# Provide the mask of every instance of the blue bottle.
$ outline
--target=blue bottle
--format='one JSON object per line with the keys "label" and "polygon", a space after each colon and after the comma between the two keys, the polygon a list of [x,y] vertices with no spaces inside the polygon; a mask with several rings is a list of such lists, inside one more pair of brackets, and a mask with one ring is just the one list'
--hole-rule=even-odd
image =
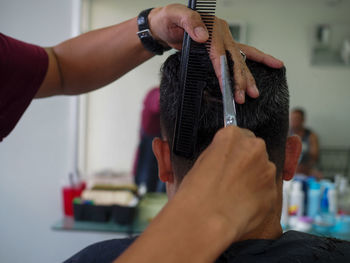
{"label": "blue bottle", "polygon": [[320,213],[316,216],[315,221],[313,226],[315,231],[321,234],[326,234],[324,235],[330,234],[332,229],[335,224],[336,218],[335,219],[335,214],[330,211],[329,208],[329,200],[328,195],[329,189],[330,188],[326,187],[323,192],[322,194],[320,206]]}
{"label": "blue bottle", "polygon": [[307,216],[313,219],[314,219],[319,212],[321,197],[321,184],[315,181],[310,181],[307,193],[308,198],[307,199]]}

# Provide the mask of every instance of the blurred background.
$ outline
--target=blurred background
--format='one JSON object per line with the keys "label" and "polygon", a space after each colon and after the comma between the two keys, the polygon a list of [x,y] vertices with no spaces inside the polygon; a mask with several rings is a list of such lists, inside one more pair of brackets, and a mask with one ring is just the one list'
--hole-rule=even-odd
{"label": "blurred background", "polygon": [[[33,102],[13,132],[0,144],[0,262],[60,262],[91,243],[122,236],[113,232],[57,231],[50,229],[63,216],[62,199],[62,187],[68,183],[69,174],[73,177],[86,179],[98,173],[103,177],[114,175],[126,177],[132,181],[137,172],[141,155],[149,137],[156,136],[157,132],[147,132],[142,117],[149,111],[147,101],[150,91],[159,84],[159,69],[167,54],[152,59],[102,90],[78,97],[57,97]],[[236,38],[284,61],[286,67],[291,99],[291,108],[300,107],[306,112],[305,125],[318,135],[319,153],[317,168],[327,179],[339,174],[349,178],[350,152],[350,102],[350,68],[349,64],[350,18],[350,0],[218,0],[216,15],[228,21]],[[49,0],[0,0],[0,32],[16,38],[43,46],[54,45],[80,33],[118,23],[138,15],[141,10],[151,7],[167,5],[173,1],[153,0],[63,0],[59,1]],[[151,183],[157,191],[163,186]],[[187,0],[176,2],[187,4]],[[146,189],[151,187],[144,181]],[[147,168],[156,174],[154,168]]]}

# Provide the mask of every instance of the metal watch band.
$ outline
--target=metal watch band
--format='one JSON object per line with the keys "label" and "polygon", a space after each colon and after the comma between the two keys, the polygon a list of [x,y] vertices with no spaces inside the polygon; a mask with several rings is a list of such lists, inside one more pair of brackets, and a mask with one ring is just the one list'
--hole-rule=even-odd
{"label": "metal watch band", "polygon": [[137,34],[145,49],[149,51],[158,55],[162,55],[165,51],[172,49],[170,47],[166,48],[159,43],[159,42],[154,39],[149,28],[148,17],[149,14],[153,8],[152,8],[145,10],[140,13],[137,20],[139,32],[138,30]]}

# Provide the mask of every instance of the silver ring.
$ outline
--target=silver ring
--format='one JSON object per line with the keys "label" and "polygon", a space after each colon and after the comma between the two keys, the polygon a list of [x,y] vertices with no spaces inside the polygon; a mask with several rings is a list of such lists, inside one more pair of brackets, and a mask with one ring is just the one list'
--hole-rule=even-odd
{"label": "silver ring", "polygon": [[246,54],[241,50],[239,50],[241,55],[242,55],[244,61],[246,61]]}

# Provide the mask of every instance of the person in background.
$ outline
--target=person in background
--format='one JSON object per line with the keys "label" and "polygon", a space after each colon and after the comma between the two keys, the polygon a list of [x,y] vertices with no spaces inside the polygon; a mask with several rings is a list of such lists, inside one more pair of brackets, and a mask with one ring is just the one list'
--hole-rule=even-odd
{"label": "person in background", "polygon": [[152,150],[152,143],[153,139],[160,136],[160,120],[159,97],[159,86],[157,86],[148,91],[143,102],[143,107],[141,119],[140,140],[136,153],[133,171],[135,183],[140,187],[145,187],[146,192],[165,192],[165,184],[158,179],[158,169],[156,160]]}
{"label": "person in background", "polygon": [[317,135],[310,129],[305,127],[305,123],[306,117],[305,111],[301,108],[293,108],[290,115],[290,128],[289,135],[297,135],[301,138],[302,144],[302,150],[297,169],[296,173],[305,175],[310,176],[314,176],[318,178],[323,177],[320,173],[315,167],[317,163],[319,155],[319,144]]}

